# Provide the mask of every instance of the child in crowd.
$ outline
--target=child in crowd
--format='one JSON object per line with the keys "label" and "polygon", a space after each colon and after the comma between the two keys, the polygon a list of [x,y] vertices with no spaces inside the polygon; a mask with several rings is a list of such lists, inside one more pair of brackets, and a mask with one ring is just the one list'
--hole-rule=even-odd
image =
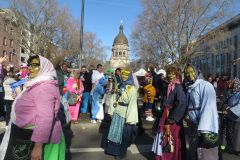
{"label": "child in crowd", "polygon": [[152,116],[152,108],[154,101],[154,97],[156,94],[156,90],[152,85],[152,77],[150,74],[149,77],[148,75],[144,81],[145,86],[144,89],[144,93],[145,93],[143,98],[142,101],[146,103],[145,110],[146,116],[146,120],[148,121],[152,121],[155,119]]}

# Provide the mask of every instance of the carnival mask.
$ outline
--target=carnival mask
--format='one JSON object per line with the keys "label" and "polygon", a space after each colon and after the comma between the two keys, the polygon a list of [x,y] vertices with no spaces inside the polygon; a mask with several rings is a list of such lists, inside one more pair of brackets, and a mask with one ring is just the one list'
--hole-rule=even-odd
{"label": "carnival mask", "polygon": [[169,81],[172,82],[176,79],[176,74],[173,72],[169,72],[167,75]]}
{"label": "carnival mask", "polygon": [[190,66],[186,69],[186,74],[189,80],[192,81],[196,78],[194,69]]}
{"label": "carnival mask", "polygon": [[122,81],[125,81],[123,82],[127,81],[127,80],[129,76],[126,72],[124,72],[120,75],[122,76]]}
{"label": "carnival mask", "polygon": [[29,76],[31,79],[35,78],[38,74],[41,68],[40,66],[40,62],[39,59],[35,58],[30,62],[31,63],[27,66],[29,66]]}

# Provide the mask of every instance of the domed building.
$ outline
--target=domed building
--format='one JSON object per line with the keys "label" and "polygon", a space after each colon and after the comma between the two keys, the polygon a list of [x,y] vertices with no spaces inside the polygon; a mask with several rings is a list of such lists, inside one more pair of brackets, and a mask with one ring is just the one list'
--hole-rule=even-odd
{"label": "domed building", "polygon": [[115,68],[113,69],[119,68],[123,69],[131,67],[130,66],[129,49],[128,41],[127,37],[123,34],[123,26],[121,21],[120,30],[119,28],[119,33],[115,38],[113,42],[112,50],[112,54],[110,60],[111,61],[106,61],[104,65],[104,71],[102,72],[107,73],[108,68]]}

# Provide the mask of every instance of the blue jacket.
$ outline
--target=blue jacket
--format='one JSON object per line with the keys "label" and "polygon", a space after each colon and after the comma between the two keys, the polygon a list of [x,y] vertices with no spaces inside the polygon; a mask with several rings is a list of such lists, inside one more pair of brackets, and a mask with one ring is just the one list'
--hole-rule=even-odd
{"label": "blue jacket", "polygon": [[[188,85],[187,97],[188,109],[200,109],[198,110],[189,110],[188,113],[192,121],[196,124],[198,116],[199,120],[198,129],[199,131],[210,132],[218,133],[218,117],[216,101],[216,94],[214,88],[212,84],[206,81],[201,79],[197,79],[196,82],[189,86]],[[197,115],[197,117],[196,118],[196,113]]]}

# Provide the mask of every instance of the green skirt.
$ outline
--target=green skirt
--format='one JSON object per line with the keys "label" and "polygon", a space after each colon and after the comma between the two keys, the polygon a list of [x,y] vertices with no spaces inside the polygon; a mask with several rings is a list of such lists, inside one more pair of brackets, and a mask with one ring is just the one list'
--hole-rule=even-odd
{"label": "green skirt", "polygon": [[[65,155],[66,147],[64,134],[62,132],[62,137],[61,142],[60,144],[50,143],[45,143],[43,146],[42,160],[65,160]],[[35,128],[35,126],[30,126],[32,127],[27,127],[23,129],[28,129]]]}

